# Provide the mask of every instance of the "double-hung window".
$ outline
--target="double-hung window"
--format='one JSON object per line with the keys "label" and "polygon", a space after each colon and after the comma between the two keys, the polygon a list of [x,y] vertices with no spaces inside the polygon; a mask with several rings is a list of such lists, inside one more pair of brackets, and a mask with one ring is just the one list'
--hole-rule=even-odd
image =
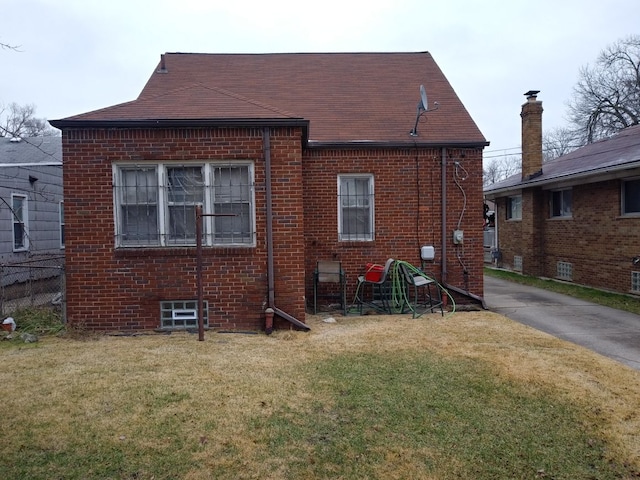
{"label": "double-hung window", "polygon": [[157,166],[147,167],[126,166],[118,168],[115,182],[116,196],[116,222],[118,245],[160,245],[160,235],[158,217],[159,189],[158,170]]}
{"label": "double-hung window", "polygon": [[506,206],[506,220],[522,220],[522,195],[517,195],[515,196],[507,197]]}
{"label": "double-hung window", "polygon": [[196,217],[195,212],[196,205],[204,205],[204,170],[202,166],[183,166],[177,167],[171,166],[166,168],[166,213],[168,236],[168,244],[195,244]]}
{"label": "double-hung window", "polygon": [[13,240],[13,251],[25,251],[29,248],[28,225],[28,214],[27,197],[23,195],[12,194],[12,218]]}
{"label": "double-hung window", "polygon": [[340,241],[374,241],[374,183],[372,175],[339,175],[338,180],[338,233]]}
{"label": "double-hung window", "polygon": [[116,209],[116,242],[118,246],[155,246],[196,245],[196,206],[201,205],[203,209],[203,245],[255,245],[254,177],[252,164],[244,163],[179,164],[114,165],[114,198]]}
{"label": "double-hung window", "polygon": [[550,196],[550,209],[551,217],[572,217],[572,189],[565,189],[563,190],[559,190],[551,191]]}

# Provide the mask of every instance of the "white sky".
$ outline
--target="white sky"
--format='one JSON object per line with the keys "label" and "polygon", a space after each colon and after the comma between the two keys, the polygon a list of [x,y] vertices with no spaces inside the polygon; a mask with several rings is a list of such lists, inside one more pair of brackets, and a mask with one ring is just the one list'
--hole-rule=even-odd
{"label": "white sky", "polygon": [[[565,126],[566,106],[581,67],[594,62],[601,49],[624,36],[640,33],[640,0],[321,0],[49,0],[0,0],[0,43],[20,46],[20,51],[0,50],[0,104],[36,104],[38,118],[58,119],[135,99],[151,74],[163,52],[234,53],[343,52],[430,52],[491,145],[485,151],[485,158],[505,154],[517,154],[520,143],[520,108],[527,90],[541,90],[538,99],[544,103],[543,130]],[[412,125],[414,112],[407,112],[408,129]]]}

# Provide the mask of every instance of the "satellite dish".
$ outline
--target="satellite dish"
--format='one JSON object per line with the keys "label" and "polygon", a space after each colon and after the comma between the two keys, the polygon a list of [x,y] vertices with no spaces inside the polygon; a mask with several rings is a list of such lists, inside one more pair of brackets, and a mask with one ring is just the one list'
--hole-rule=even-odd
{"label": "satellite dish", "polygon": [[[410,135],[414,137],[418,136],[417,127],[421,116],[429,111],[427,95],[424,85],[420,85],[420,100],[417,106],[416,118],[414,128],[410,131]],[[438,102],[434,102],[435,107],[431,110],[438,110],[439,106]]]}
{"label": "satellite dish", "polygon": [[428,101],[426,91],[424,85],[420,85],[420,94],[421,100],[418,106],[418,109],[424,111],[428,110]]}

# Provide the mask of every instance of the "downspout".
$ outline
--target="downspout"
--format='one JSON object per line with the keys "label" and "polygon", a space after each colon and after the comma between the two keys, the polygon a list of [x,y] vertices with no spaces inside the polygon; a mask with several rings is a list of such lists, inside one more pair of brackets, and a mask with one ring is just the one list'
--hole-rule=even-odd
{"label": "downspout", "polygon": [[441,209],[442,223],[441,227],[442,243],[442,257],[441,276],[442,280],[441,284],[447,289],[466,296],[482,303],[482,308],[487,309],[486,303],[483,298],[459,288],[448,284],[447,279],[447,242],[448,238],[447,233],[447,201],[446,199],[447,195],[446,180],[447,170],[446,166],[447,156],[446,148],[444,146],[441,151],[441,182],[442,198]]}
{"label": "downspout", "polygon": [[273,251],[273,227],[272,191],[271,168],[270,141],[270,128],[266,126],[263,130],[263,150],[265,161],[266,202],[267,250],[268,284],[268,307],[265,312],[266,316],[265,331],[267,335],[271,334],[273,330],[273,315],[275,314],[306,331],[310,330],[310,327],[287,313],[281,310],[275,306],[274,256]]}
{"label": "downspout", "polygon": [[442,220],[441,224],[442,248],[441,280],[442,285],[447,285],[447,233],[446,229],[447,219],[447,201],[446,174],[447,170],[446,165],[447,155],[445,146],[441,150],[441,214]]}

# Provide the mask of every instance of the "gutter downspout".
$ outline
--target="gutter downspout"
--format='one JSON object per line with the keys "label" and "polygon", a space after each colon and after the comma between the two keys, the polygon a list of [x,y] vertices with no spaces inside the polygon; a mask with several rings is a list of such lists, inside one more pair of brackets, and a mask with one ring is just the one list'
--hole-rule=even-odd
{"label": "gutter downspout", "polygon": [[466,296],[475,300],[481,302],[483,309],[488,309],[483,298],[459,288],[448,284],[447,279],[447,239],[448,239],[446,226],[447,222],[447,195],[446,180],[447,170],[446,166],[447,156],[446,149],[444,146],[441,151],[441,182],[442,198],[441,209],[442,223],[441,227],[442,243],[442,259],[441,274],[442,280],[441,284],[447,289]]}
{"label": "gutter downspout", "polygon": [[442,248],[441,283],[446,286],[447,284],[447,234],[446,230],[447,218],[447,201],[446,174],[447,170],[446,165],[447,155],[445,146],[441,150],[441,193],[442,197],[441,206],[441,214],[442,220],[441,224]]}
{"label": "gutter downspout", "polygon": [[306,331],[310,330],[310,327],[292,316],[281,310],[275,306],[274,256],[273,251],[273,232],[272,228],[273,222],[272,197],[271,166],[270,143],[270,127],[264,127],[263,132],[263,150],[265,161],[266,201],[267,245],[268,289],[268,308],[265,313],[267,319],[265,327],[265,331],[267,335],[271,334],[273,329],[272,318],[274,313],[300,328]]}

